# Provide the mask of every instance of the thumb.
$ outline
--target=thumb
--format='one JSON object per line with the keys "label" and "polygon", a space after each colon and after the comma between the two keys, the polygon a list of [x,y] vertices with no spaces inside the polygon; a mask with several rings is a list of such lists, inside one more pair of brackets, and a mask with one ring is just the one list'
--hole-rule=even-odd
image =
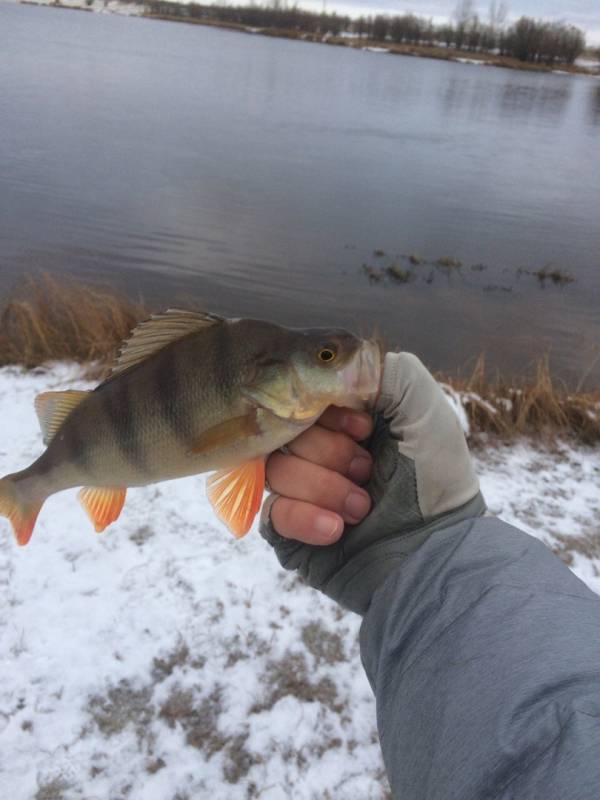
{"label": "thumb", "polygon": [[410,353],[388,353],[385,358],[381,392],[376,408],[387,423],[390,435],[396,440],[398,451],[414,462],[419,506],[425,520],[465,504],[478,493],[480,487],[473,468],[464,434],[457,417],[440,386],[418,358]]}

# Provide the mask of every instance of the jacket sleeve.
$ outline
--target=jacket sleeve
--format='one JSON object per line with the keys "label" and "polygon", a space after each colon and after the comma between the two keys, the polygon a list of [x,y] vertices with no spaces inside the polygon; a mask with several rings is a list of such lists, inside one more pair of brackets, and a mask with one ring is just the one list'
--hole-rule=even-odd
{"label": "jacket sleeve", "polygon": [[376,593],[361,627],[361,655],[377,701],[377,718],[383,754],[394,797],[400,800],[472,800],[504,798],[531,800],[588,800],[600,797],[600,599],[540,542],[495,518],[479,518],[435,533],[394,571]]}

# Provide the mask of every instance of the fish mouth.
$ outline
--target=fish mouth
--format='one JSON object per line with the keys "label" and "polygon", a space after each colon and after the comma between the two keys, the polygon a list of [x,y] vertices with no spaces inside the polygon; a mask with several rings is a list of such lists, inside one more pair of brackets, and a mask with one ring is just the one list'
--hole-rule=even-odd
{"label": "fish mouth", "polygon": [[379,342],[372,340],[364,340],[355,356],[344,372],[343,377],[349,406],[358,409],[373,410],[380,391],[383,363],[383,354]]}

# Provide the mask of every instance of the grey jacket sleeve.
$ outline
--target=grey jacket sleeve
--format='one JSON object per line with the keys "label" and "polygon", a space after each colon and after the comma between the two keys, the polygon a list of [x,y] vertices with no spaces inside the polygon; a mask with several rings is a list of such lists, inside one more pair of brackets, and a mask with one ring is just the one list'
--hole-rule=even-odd
{"label": "grey jacket sleeve", "polygon": [[566,568],[542,543],[495,518],[478,518],[434,533],[418,550],[405,559],[376,592],[361,629],[362,660],[376,696],[378,725],[384,758],[394,797],[398,800],[475,800],[486,799],[593,800],[600,797],[600,599]]}

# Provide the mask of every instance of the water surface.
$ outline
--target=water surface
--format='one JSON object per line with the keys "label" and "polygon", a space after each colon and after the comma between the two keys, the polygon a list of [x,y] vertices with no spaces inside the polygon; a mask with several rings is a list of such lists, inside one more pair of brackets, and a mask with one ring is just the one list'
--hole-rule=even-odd
{"label": "water surface", "polygon": [[[553,368],[573,385],[589,372],[588,385],[599,384],[600,267],[600,81],[592,78],[522,72],[371,53],[164,22],[24,6],[0,5],[0,294],[5,295],[19,276],[43,269],[106,280],[158,306],[192,301],[218,313],[261,316],[292,324],[339,324],[367,330],[376,324],[392,343],[418,352],[431,367],[449,370],[469,364],[481,352],[503,372],[523,372],[542,352],[550,352]],[[463,261],[462,269],[415,265],[409,283],[369,282],[361,265],[410,267],[404,256],[416,252],[432,263],[446,255]],[[571,273],[577,281],[561,287],[527,274],[549,264]]]}

